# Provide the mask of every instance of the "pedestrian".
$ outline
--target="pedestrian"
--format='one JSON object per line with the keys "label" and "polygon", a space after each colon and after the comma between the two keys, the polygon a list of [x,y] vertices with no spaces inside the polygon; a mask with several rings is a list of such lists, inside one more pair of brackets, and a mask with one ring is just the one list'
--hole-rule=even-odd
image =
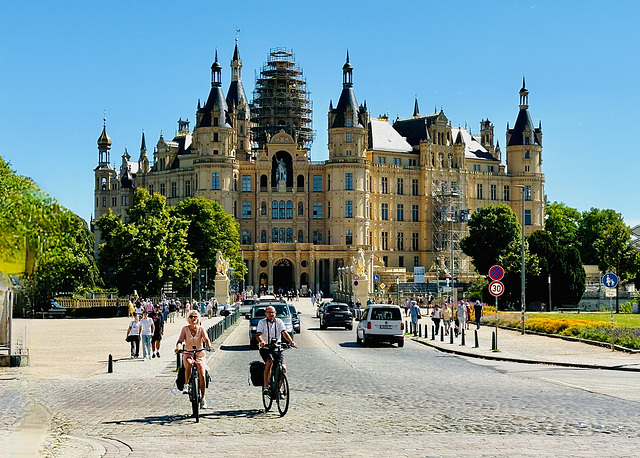
{"label": "pedestrian", "polygon": [[146,309],[142,313],[142,318],[140,321],[140,325],[142,329],[141,334],[142,339],[143,355],[143,359],[149,359],[152,351],[151,343],[154,330],[154,326],[153,319],[149,317]]}
{"label": "pedestrian", "polygon": [[465,317],[466,315],[466,327],[465,329],[469,330],[471,313],[471,309],[470,305],[468,301],[465,301],[464,304],[465,304],[466,312]]}
{"label": "pedestrian", "polygon": [[135,314],[135,307],[132,301],[130,300],[129,299],[128,306],[128,316],[129,318],[133,318]]}
{"label": "pedestrian", "polygon": [[217,317],[218,306],[218,302],[216,298],[213,299],[212,310],[214,318],[216,315]]}
{"label": "pedestrian", "polygon": [[152,349],[152,358],[160,357],[159,348],[160,350],[160,342],[161,342],[164,330],[164,325],[165,321],[163,315],[162,309],[162,305],[159,304],[156,308],[154,313],[152,317],[153,320],[154,330],[151,343]]}
{"label": "pedestrian", "polygon": [[206,302],[206,313],[208,318],[211,318],[212,316],[212,314],[213,308],[210,300]]}
{"label": "pedestrian", "polygon": [[142,314],[145,309],[140,301],[137,301],[136,303],[135,310],[135,314],[142,316]]}
{"label": "pedestrian", "polygon": [[464,301],[460,301],[457,306],[456,309],[457,315],[457,319],[459,326],[459,330],[461,331],[465,328],[466,318],[466,307]]}
{"label": "pedestrian", "polygon": [[441,314],[441,315],[443,322],[445,335],[448,335],[450,330],[451,325],[452,311],[452,307],[449,307],[448,304],[444,304]]}
{"label": "pedestrian", "polygon": [[432,320],[434,324],[435,330],[434,334],[438,334],[440,333],[440,329],[441,311],[439,304],[436,304],[433,311],[432,316]]}
{"label": "pedestrian", "polygon": [[166,323],[168,319],[169,309],[169,305],[167,300],[165,298],[161,303],[162,310],[163,316],[163,321]]}
{"label": "pedestrian", "polygon": [[140,317],[138,314],[134,314],[134,320],[130,322],[127,332],[126,341],[130,342],[131,348],[131,358],[139,358],[140,336],[141,332]]}
{"label": "pedestrian", "polygon": [[405,313],[405,317],[409,316],[410,308],[412,304],[411,303],[409,300],[410,299],[405,299],[404,304]]}
{"label": "pedestrian", "polygon": [[410,304],[411,304],[410,309],[412,329],[414,334],[417,332],[418,321],[421,317],[421,312],[419,307],[416,301],[411,301]]}
{"label": "pedestrian", "polygon": [[175,300],[172,299],[169,303],[169,321],[170,323],[174,323],[175,321],[176,309],[176,305]]}
{"label": "pedestrian", "polygon": [[482,309],[483,307],[479,300],[476,300],[475,304],[474,305],[474,313],[475,323],[478,329],[480,328],[480,324],[482,313]]}
{"label": "pedestrian", "polygon": [[359,300],[357,300],[355,306],[356,320],[360,320],[361,318],[361,301]]}

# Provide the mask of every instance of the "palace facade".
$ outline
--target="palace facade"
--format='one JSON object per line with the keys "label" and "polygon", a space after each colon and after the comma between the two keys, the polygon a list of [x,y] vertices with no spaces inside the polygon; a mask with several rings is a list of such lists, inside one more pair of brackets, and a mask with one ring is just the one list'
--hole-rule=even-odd
{"label": "palace facade", "polygon": [[[236,44],[231,62],[231,82],[225,95],[222,88],[221,68],[217,55],[211,69],[211,89],[204,105],[198,101],[194,128],[180,118],[177,133],[170,141],[161,135],[149,157],[143,132],[138,160],[133,160],[125,148],[119,170],[110,164],[111,141],[104,127],[98,141],[99,162],[95,170],[95,219],[110,210],[125,217],[137,186],[165,195],[170,206],[185,198],[198,196],[217,201],[238,220],[243,258],[248,268],[245,285],[272,289],[306,287],[332,295],[337,284],[339,268],[350,266],[360,247],[364,250],[369,278],[378,273],[383,279],[412,280],[414,267],[425,267],[427,280],[451,277],[451,264],[456,282],[468,281],[476,275],[468,258],[459,249],[459,241],[466,233],[468,215],[485,205],[505,203],[522,219],[523,214],[526,234],[543,227],[545,204],[541,125],[534,126],[528,110],[528,92],[523,81],[515,124],[506,130],[506,159],[494,137],[494,126],[488,119],[480,121],[480,135],[473,135],[468,128],[454,127],[443,111],[421,115],[416,99],[412,116],[394,120],[371,117],[365,104],[359,105],[354,91],[353,70],[348,54],[343,69],[342,91],[335,106],[330,102],[327,117],[329,160],[311,161],[312,109],[303,75],[290,50],[272,49],[256,81],[252,102],[247,99],[242,83],[242,64]],[[96,247],[101,234],[95,227]]]}

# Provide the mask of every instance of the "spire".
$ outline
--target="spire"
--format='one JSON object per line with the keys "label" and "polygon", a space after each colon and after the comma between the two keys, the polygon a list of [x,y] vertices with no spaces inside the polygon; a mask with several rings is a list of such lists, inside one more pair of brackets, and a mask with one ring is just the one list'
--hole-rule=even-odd
{"label": "spire", "polygon": [[112,143],[111,140],[106,131],[106,113],[103,119],[103,130],[97,142],[99,147],[104,146],[108,148],[110,147]]}
{"label": "spire", "polygon": [[140,151],[142,152],[143,150],[146,154],[147,147],[146,149],[146,144],[144,131],[143,129],[142,135],[141,146]]}
{"label": "spire", "polygon": [[523,77],[523,85],[519,92],[520,98],[520,108],[523,109],[527,109],[528,107],[528,91],[526,88],[524,74]]}
{"label": "spire", "polygon": [[417,94],[415,97],[414,108],[413,117],[419,117],[419,109],[418,105]]}
{"label": "spire", "polygon": [[349,61],[349,53],[347,49],[346,61],[343,67],[343,88],[352,87],[352,74],[353,68]]}
{"label": "spire", "polygon": [[215,58],[214,62],[211,67],[211,83],[212,87],[215,86],[220,86],[221,84],[221,66],[218,61],[218,57],[217,48],[215,51]]}

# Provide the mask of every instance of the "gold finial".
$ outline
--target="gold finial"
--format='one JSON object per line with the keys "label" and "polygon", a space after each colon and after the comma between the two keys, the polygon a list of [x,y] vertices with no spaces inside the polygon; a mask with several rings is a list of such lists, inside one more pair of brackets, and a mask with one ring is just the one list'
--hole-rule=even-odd
{"label": "gold finial", "polygon": [[240,31],[240,29],[238,28],[236,29],[235,30],[235,42],[236,46],[238,42],[238,34]]}

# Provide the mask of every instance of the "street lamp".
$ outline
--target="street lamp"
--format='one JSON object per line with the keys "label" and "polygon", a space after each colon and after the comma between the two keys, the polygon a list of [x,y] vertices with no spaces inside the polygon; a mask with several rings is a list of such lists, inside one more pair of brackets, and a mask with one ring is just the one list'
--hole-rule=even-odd
{"label": "street lamp", "polygon": [[522,189],[521,228],[522,228],[521,235],[521,334],[525,334],[525,307],[526,309],[525,300],[525,207],[525,194],[527,187],[523,185],[515,185]]}

